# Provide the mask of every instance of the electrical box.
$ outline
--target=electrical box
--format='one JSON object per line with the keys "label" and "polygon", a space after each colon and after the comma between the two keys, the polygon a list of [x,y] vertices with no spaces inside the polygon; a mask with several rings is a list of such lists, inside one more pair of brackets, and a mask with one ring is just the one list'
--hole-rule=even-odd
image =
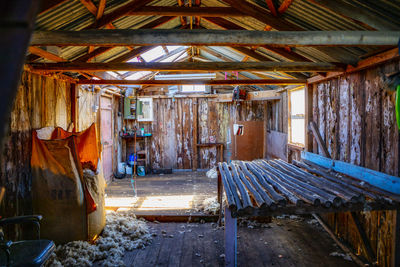
{"label": "electrical box", "polygon": [[140,121],[153,121],[153,99],[151,98],[138,98],[137,101],[137,120]]}
{"label": "electrical box", "polygon": [[137,119],[137,102],[136,98],[125,97],[124,100],[124,119],[129,119],[133,120]]}

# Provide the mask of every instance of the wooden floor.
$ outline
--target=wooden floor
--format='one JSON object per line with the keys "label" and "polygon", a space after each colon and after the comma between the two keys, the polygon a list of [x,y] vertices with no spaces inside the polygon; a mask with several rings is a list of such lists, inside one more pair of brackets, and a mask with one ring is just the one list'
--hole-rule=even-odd
{"label": "wooden floor", "polygon": [[[341,257],[329,256],[333,252],[343,253],[320,227],[301,221],[285,219],[275,220],[269,224],[272,228],[258,228],[238,227],[238,266],[249,266],[253,267],[264,266],[308,266],[341,267],[356,266],[353,262],[345,260]],[[223,229],[218,229],[215,224],[159,223],[161,224],[149,223],[153,231],[158,235],[154,237],[153,243],[146,248],[125,253],[124,261],[127,266],[213,266],[224,266],[224,258],[219,255],[224,254],[223,243]]]}
{"label": "wooden floor", "polygon": [[106,187],[106,206],[108,209],[127,208],[134,208],[137,214],[143,213],[150,214],[197,214],[197,209],[195,208],[200,206],[205,198],[217,196],[217,179],[211,179],[206,176],[204,172],[177,172],[177,173],[162,175],[148,175],[136,178],[137,198],[134,197],[134,192],[129,178],[120,179],[116,179]]}

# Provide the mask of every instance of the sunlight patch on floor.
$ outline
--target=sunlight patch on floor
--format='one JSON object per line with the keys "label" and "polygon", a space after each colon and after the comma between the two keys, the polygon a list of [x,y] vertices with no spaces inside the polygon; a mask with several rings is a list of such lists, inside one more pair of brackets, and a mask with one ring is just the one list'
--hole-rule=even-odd
{"label": "sunlight patch on floor", "polygon": [[137,197],[106,197],[105,202],[106,208],[111,207],[134,208],[138,210],[174,210],[178,209],[181,210],[190,209],[194,208],[194,199],[195,195],[161,195],[159,196]]}

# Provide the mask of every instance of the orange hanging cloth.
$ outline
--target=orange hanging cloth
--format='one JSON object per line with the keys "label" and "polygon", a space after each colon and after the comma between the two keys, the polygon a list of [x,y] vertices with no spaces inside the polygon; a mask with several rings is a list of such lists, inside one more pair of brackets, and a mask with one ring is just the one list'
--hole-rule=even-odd
{"label": "orange hanging cloth", "polygon": [[95,172],[97,171],[99,156],[100,155],[98,145],[96,131],[96,125],[92,124],[89,128],[81,132],[75,133],[66,131],[60,127],[56,127],[52,134],[51,139],[64,139],[69,137],[73,135],[76,136],[76,140],[79,159],[82,165],[82,169],[88,168]]}

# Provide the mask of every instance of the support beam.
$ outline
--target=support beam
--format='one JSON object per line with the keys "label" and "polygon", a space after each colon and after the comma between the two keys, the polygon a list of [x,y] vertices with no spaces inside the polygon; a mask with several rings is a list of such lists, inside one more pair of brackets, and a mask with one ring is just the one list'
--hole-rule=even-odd
{"label": "support beam", "polygon": [[79,57],[72,61],[75,62],[87,62],[96,57],[114,48],[112,47],[100,47],[98,48],[97,48],[91,52],[83,55]]}
{"label": "support beam", "polygon": [[200,7],[192,6],[194,7],[176,6],[144,6],[142,8],[128,12],[127,15],[155,16],[203,16],[226,17],[242,17],[247,15],[235,8],[227,7]]}
{"label": "support beam", "polygon": [[391,46],[397,45],[400,34],[400,31],[286,31],[253,31],[239,30],[235,31],[207,30],[179,30],[175,29],[145,30],[116,29],[112,30],[63,31],[41,31],[35,32],[32,38],[31,45],[36,46],[87,46],[91,45],[98,46],[133,46],[156,45],[189,45],[236,46],[258,46],[269,45],[285,47],[290,46]]}
{"label": "support beam", "polygon": [[275,7],[274,0],[266,0],[267,5],[270,11],[275,17],[279,15],[278,14]]}
{"label": "support beam", "polygon": [[246,80],[80,80],[77,84],[85,84],[108,85],[157,85],[161,86],[170,85],[302,85],[306,83],[306,80],[296,79],[250,79]]}
{"label": "support beam", "polygon": [[283,14],[290,6],[292,4],[293,0],[284,0],[281,4],[279,8],[278,9],[279,14]]}
{"label": "support beam", "polygon": [[132,62],[130,63],[31,63],[30,66],[33,70],[46,72],[65,71],[273,71],[296,72],[311,72],[328,71],[341,70],[341,68],[329,63],[299,62],[161,62],[154,63],[150,62],[146,63],[140,62]]}

